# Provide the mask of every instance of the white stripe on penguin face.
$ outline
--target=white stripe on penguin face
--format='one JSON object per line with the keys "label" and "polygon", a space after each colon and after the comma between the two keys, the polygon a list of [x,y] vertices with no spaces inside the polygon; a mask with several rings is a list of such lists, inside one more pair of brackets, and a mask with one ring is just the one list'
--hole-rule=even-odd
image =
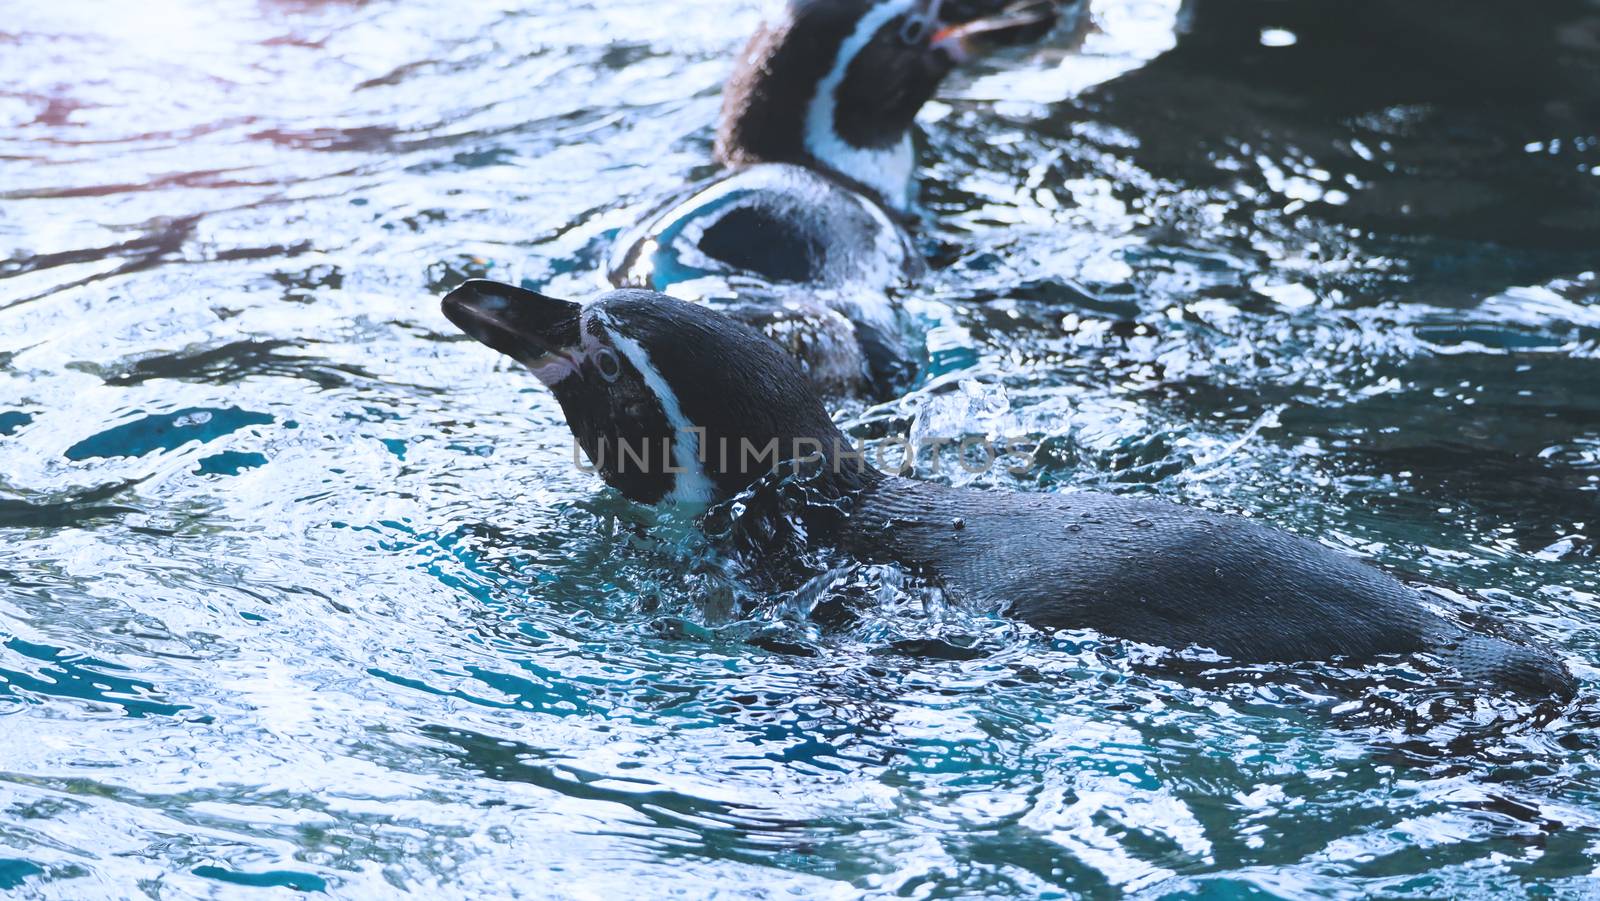
{"label": "white stripe on penguin face", "polygon": [[910,135],[894,146],[883,149],[860,148],[847,143],[837,132],[835,121],[837,103],[836,92],[843,81],[851,62],[886,23],[916,6],[924,0],[885,0],[866,13],[849,36],[842,42],[831,70],[819,83],[807,111],[804,140],[807,151],[833,169],[873,189],[891,206],[905,210],[909,204],[914,155]]}
{"label": "white stripe on penguin face", "polygon": [[[673,431],[673,457],[677,472],[673,474],[673,489],[663,498],[664,502],[705,505],[717,497],[715,488],[705,471],[701,458],[700,432],[685,416],[675,393],[639,343],[620,332],[612,319],[601,310],[589,308],[582,315],[583,321],[591,316],[605,327],[615,349],[622,354],[641,375],[646,385],[657,398],[669,426]],[[580,321],[586,347],[592,339],[584,322]]]}

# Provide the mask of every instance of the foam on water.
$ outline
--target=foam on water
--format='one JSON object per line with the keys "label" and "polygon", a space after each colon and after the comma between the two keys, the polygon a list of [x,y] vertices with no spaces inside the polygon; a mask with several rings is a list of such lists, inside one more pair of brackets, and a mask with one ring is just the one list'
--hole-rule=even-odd
{"label": "foam on water", "polygon": [[164,0],[122,8],[64,0],[11,6],[0,43],[0,714],[0,889],[51,897],[203,897],[257,886],[387,898],[398,888],[441,895],[877,895],[1023,897],[1070,894],[1584,895],[1600,859],[1600,766],[1593,687],[1600,676],[1600,280],[1600,153],[1592,4],[1553,0],[1508,20],[1498,4],[1437,0],[1319,5],[1103,2],[1080,50],[1027,48],[958,76],[924,117],[921,182],[934,275],[906,302],[927,328],[929,371],[907,398],[841,413],[854,435],[1018,431],[1033,445],[1036,469],[971,476],[973,485],[1144,493],[1250,515],[1464,591],[1461,599],[1560,646],[1585,684],[1580,703],[1554,712],[1434,691],[1426,662],[1230,671],[1087,634],[1039,635],[960,605],[906,573],[816,555],[765,585],[690,520],[628,506],[579,469],[557,405],[535,381],[449,327],[435,297],[470,274],[530,281],[554,294],[590,291],[610,235],[655,196],[706,174],[718,84],[759,13],[746,3],[496,4]]}

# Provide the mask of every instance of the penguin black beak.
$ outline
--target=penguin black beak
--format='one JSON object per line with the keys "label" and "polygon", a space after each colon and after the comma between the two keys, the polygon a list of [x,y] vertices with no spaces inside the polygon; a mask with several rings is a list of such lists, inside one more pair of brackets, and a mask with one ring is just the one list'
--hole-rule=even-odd
{"label": "penguin black beak", "polygon": [[932,35],[931,46],[945,52],[957,62],[962,62],[992,50],[1036,41],[1049,33],[1063,15],[1075,17],[1080,14],[1083,6],[1082,0],[1018,0],[1004,4],[975,0],[946,0],[941,7],[941,16],[947,23]]}
{"label": "penguin black beak", "polygon": [[579,318],[580,304],[545,296],[519,287],[482,279],[471,279],[448,293],[441,302],[442,313],[462,331],[489,347],[531,366],[552,355],[568,356],[580,343]]}

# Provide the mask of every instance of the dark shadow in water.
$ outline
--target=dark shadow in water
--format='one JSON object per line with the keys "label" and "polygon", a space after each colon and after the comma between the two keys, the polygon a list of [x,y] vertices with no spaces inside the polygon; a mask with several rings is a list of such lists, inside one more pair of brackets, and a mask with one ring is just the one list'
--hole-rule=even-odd
{"label": "dark shadow in water", "polygon": [[226,177],[230,171],[247,171],[217,169],[177,173],[152,177],[144,181],[16,191],[0,195],[0,199],[55,199],[110,196],[118,194],[154,192],[170,189],[224,189],[244,187],[268,187],[282,184],[277,180],[248,180]]}
{"label": "dark shadow in water", "polygon": [[21,257],[0,262],[0,279],[65,266],[94,262],[110,257],[128,257],[118,273],[135,271],[152,267],[168,256],[178,253],[185,242],[191,238],[201,217],[196,215],[156,220],[146,224],[146,230],[139,236],[117,244]]}
{"label": "dark shadow in water", "polygon": [[35,528],[62,529],[82,527],[95,521],[143,511],[135,507],[103,503],[143,480],[131,480],[102,486],[48,501],[34,501],[0,498],[0,528]]}
{"label": "dark shadow in water", "polygon": [[47,696],[82,700],[121,707],[125,716],[139,718],[152,715],[169,716],[191,709],[189,705],[165,703],[156,699],[154,683],[115,674],[127,671],[127,667],[54,647],[26,641],[20,638],[10,638],[3,643],[5,647],[22,657],[42,663],[37,674],[0,667],[0,695],[15,696],[18,691]]}
{"label": "dark shadow in water", "polygon": [[[144,235],[117,244],[35,255],[0,261],[0,279],[67,266],[98,262],[107,258],[123,258],[123,262],[114,269],[49,287],[38,293],[16,298],[0,304],[0,310],[7,310],[62,292],[96,282],[156,268],[166,263],[184,261],[184,249],[194,236],[202,215],[195,214],[178,217],[159,218],[143,224]],[[312,242],[302,241],[292,245],[234,248],[218,251],[205,258],[217,262],[295,257],[310,250]],[[145,190],[142,186],[105,186],[84,191],[90,196],[119,192],[126,189]],[[26,196],[84,196],[80,194],[54,193]],[[209,187],[222,187],[226,185],[203,185]]]}
{"label": "dark shadow in water", "polygon": [[[31,413],[20,411],[5,411],[0,413],[0,437],[8,437],[33,422],[34,417]],[[4,355],[0,355],[0,367],[4,366],[7,361]]]}
{"label": "dark shadow in water", "polygon": [[123,457],[142,457],[155,451],[172,450],[194,441],[206,443],[252,425],[265,425],[277,421],[269,414],[229,407],[225,408],[187,408],[168,413],[146,415],[102,431],[80,441],[68,448],[64,454],[67,459],[77,461],[98,458]]}
{"label": "dark shadow in water", "polygon": [[452,727],[432,725],[421,728],[424,735],[439,742],[447,755],[465,767],[496,781],[523,783],[576,799],[616,804],[627,811],[612,828],[596,830],[596,834],[623,835],[651,845],[665,857],[689,854],[771,867],[775,846],[802,845],[807,822],[771,817],[757,808],[700,798],[663,788],[650,780],[591,772],[572,765],[567,757],[524,744]]}
{"label": "dark shadow in water", "polygon": [[324,390],[348,387],[356,380],[378,381],[372,374],[352,364],[336,364],[320,358],[279,353],[282,349],[299,347],[305,342],[277,339],[246,339],[200,350],[188,350],[147,357],[119,369],[95,365],[75,367],[100,374],[107,385],[122,387],[139,385],[154,379],[167,379],[216,385],[230,384],[255,376],[294,378],[311,382]]}
{"label": "dark shadow in water", "polygon": [[[1539,252],[1564,251],[1557,259],[1522,259],[1524,269],[1560,271],[1594,263],[1600,236],[1600,80],[1600,9],[1582,0],[1549,0],[1520,7],[1495,0],[1351,0],[1339,3],[1292,3],[1273,0],[1194,0],[1189,26],[1174,49],[1138,70],[1093,89],[1078,101],[1087,118],[1114,125],[1139,139],[1130,156],[1154,175],[1202,187],[1264,186],[1268,167],[1289,175],[1327,169],[1324,187],[1342,189],[1349,201],[1312,200],[1305,209],[1316,216],[1395,238],[1483,242]],[[1281,208],[1289,198],[1274,190],[1257,201]],[[1045,127],[1071,127],[1071,114]],[[1529,271],[1509,281],[1541,281]],[[1477,261],[1511,267],[1511,260]]]}

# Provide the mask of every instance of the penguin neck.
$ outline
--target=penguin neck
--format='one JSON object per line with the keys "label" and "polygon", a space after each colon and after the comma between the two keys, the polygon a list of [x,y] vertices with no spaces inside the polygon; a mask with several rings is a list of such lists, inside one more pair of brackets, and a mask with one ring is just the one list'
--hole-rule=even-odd
{"label": "penguin neck", "polygon": [[[761,30],[752,38],[724,92],[723,106],[716,144],[716,160],[732,168],[763,163],[792,163],[818,170],[875,197],[884,206],[901,214],[911,210],[915,157],[910,130],[920,102],[907,103],[895,110],[841,109],[839,98],[853,60],[877,31],[901,9],[901,4],[882,3],[841,33],[797,33],[790,22]],[[852,127],[840,129],[846,119]]]}
{"label": "penguin neck", "polygon": [[887,147],[859,147],[845,140],[834,127],[835,107],[832,91],[817,97],[808,111],[805,125],[804,140],[807,153],[826,170],[868,190],[884,205],[900,213],[909,212],[913,196],[914,151],[909,129]]}

